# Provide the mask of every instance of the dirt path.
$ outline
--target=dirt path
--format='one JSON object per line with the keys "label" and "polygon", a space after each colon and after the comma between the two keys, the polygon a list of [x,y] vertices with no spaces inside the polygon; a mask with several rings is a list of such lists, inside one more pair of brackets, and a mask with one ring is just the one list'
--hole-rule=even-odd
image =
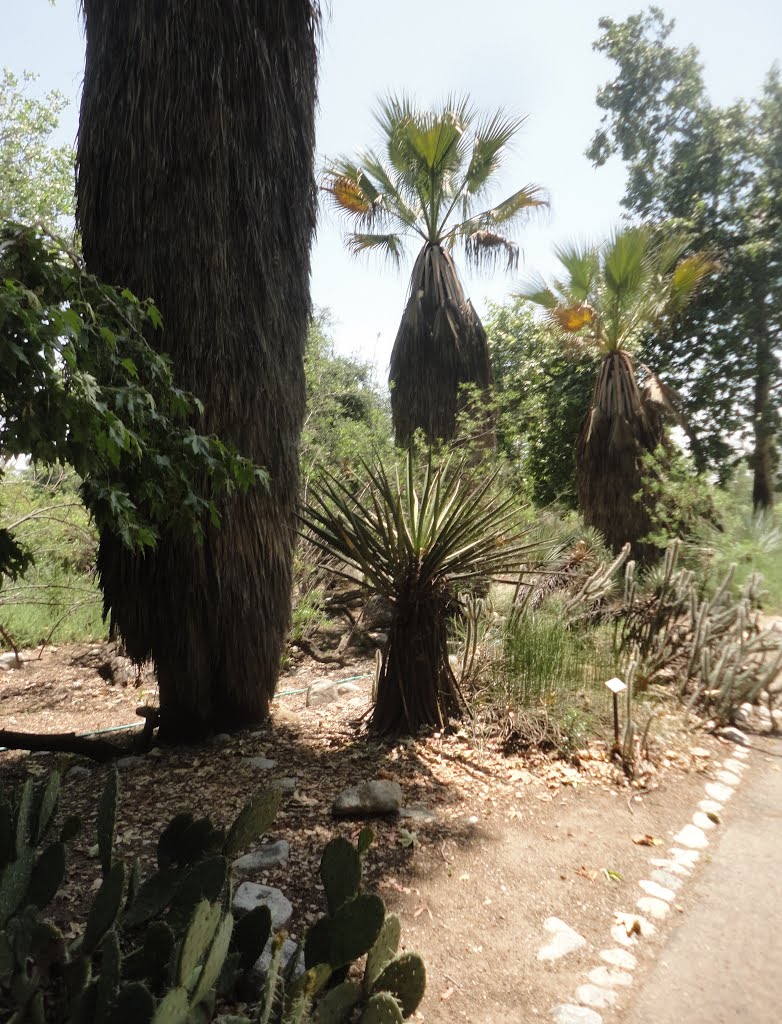
{"label": "dirt path", "polygon": [[[122,797],[116,846],[123,857],[150,860],[155,838],[172,815],[184,807],[229,822],[250,793],[278,777],[289,780],[295,791],[282,809],[269,838],[290,841],[289,861],[251,879],[281,888],[294,905],[291,934],[296,939],[322,911],[323,897],[316,882],[321,850],[332,835],[356,836],[360,823],[335,821],[329,808],[341,788],[369,778],[396,779],[416,817],[375,819],[376,842],[368,858],[366,883],[402,916],[404,947],[418,949],[427,961],[428,992],[415,1020],[434,1022],[551,1021],[551,1007],[570,999],[606,945],[616,909],[634,910],[639,880],[649,876],[649,860],[670,845],[673,835],[689,820],[716,759],[730,756],[731,747],[701,733],[687,736],[663,713],[655,722],[655,765],[648,793],[637,794],[609,759],[603,741],[580,753],[579,769],[538,753],[506,758],[493,747],[477,748],[463,735],[389,745],[368,742],[356,724],[368,710],[371,664],[359,662],[338,671],[300,665],[282,680],[271,722],[259,730],[188,748],[158,748],[120,767]],[[46,729],[111,727],[131,720],[144,687],[109,685],[99,672],[102,652],[63,649],[0,679],[0,717],[17,718],[18,727]],[[96,803],[107,769],[84,764],[66,776],[64,802],[85,821],[85,833],[74,843],[67,882],[53,909],[57,923],[67,930],[80,920],[100,870],[90,856]],[[548,938],[542,923],[552,917],[563,919],[585,939],[585,946],[554,963],[538,961],[538,952]],[[18,782],[27,774],[41,775],[56,765],[68,774],[73,759],[0,753],[0,782]],[[355,688],[346,700],[320,707],[307,706],[304,692],[315,676],[350,677]],[[633,841],[646,836],[661,844],[660,851]],[[655,943],[645,944],[638,958],[651,958]]]}
{"label": "dirt path", "polygon": [[[398,895],[405,944],[425,953],[429,979],[428,996],[418,1015],[428,1022],[468,1020],[474,1024],[493,1024],[506,1020],[550,1020],[551,1007],[568,999],[597,961],[597,951],[605,947],[617,907],[631,913],[638,895],[637,882],[649,874],[649,859],[659,850],[635,844],[632,838],[647,834],[667,844],[690,815],[703,790],[704,775],[699,772],[677,778],[636,802],[625,791],[567,787],[547,802],[532,790],[520,802],[514,818],[503,812],[479,815],[469,839],[424,847],[416,856],[414,872],[406,884],[412,891]],[[548,937],[542,923],[549,917],[562,918],[588,941],[583,948],[555,963],[540,962],[536,955]],[[707,758],[698,765],[707,774]]]}
{"label": "dirt path", "polygon": [[690,892],[688,911],[678,924],[644,982],[632,1009],[620,1019],[626,1024],[642,1024],[653,1019],[658,1024],[732,1024],[739,1021],[754,1024],[769,1024],[779,1018],[779,977],[777,968],[782,961],[782,878],[779,849],[782,838],[782,739],[756,739],[755,761],[736,798],[730,823],[712,853],[712,863],[707,865]]}

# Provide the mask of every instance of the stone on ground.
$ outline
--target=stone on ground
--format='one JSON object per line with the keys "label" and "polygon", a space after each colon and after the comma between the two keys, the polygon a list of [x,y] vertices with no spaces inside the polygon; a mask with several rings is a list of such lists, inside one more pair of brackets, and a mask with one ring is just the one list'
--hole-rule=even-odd
{"label": "stone on ground", "polygon": [[734,787],[738,785],[740,781],[739,776],[732,772],[723,769],[717,771],[715,774],[717,781],[729,787]]}
{"label": "stone on ground", "polygon": [[284,777],[273,780],[270,784],[270,788],[279,790],[286,795],[291,795],[296,791],[297,781],[297,777]]}
{"label": "stone on ground", "polygon": [[741,746],[747,746],[749,741],[745,733],[738,728],[730,726],[732,727],[726,727],[718,731],[717,735],[722,738]]}
{"label": "stone on ground", "polygon": [[693,824],[689,823],[674,837],[674,841],[685,847],[697,850],[705,849],[708,845],[708,841],[702,829]]}
{"label": "stone on ground", "polygon": [[371,780],[349,788],[341,792],[334,801],[332,812],[335,816],[353,816],[379,814],[389,814],[398,812],[402,804],[403,796],[401,787],[398,782],[387,780]]}
{"label": "stone on ground", "polygon": [[634,970],[637,965],[637,961],[636,957],[625,949],[617,948],[600,951],[600,958],[610,965],[625,970]]}
{"label": "stone on ground", "polygon": [[538,951],[537,959],[541,961],[555,961],[587,945],[587,940],[563,921],[553,916],[544,921],[543,928],[554,936],[552,940]]}
{"label": "stone on ground", "polygon": [[602,1017],[597,1012],[584,1006],[580,1006],[571,1004],[562,1004],[552,1009],[552,1015],[554,1024],[602,1024]]}
{"label": "stone on ground", "polygon": [[293,909],[291,904],[279,889],[272,887],[250,882],[243,882],[236,891],[232,905],[232,911],[235,916],[239,917],[262,905],[268,906],[271,913],[272,927],[275,931],[283,927],[290,919]]}
{"label": "stone on ground", "polygon": [[622,970],[613,969],[603,966],[599,966],[588,972],[588,978],[591,983],[602,988],[611,988],[631,985],[633,980],[632,975]]}
{"label": "stone on ground", "polygon": [[733,794],[733,790],[731,787],[718,782],[710,782],[705,785],[705,790],[707,797],[724,804]]}
{"label": "stone on ground", "polygon": [[275,767],[277,763],[276,760],[258,756],[260,757],[253,757],[243,758],[243,761],[253,768],[263,771],[270,770]]}
{"label": "stone on ground", "polygon": [[263,870],[278,866],[287,862],[289,857],[289,843],[285,840],[278,841],[265,845],[235,860],[232,865],[235,871],[242,873],[246,873]]}
{"label": "stone on ground", "polygon": [[705,832],[709,831],[715,828],[717,823],[706,813],[701,810],[697,810],[693,816],[692,823],[697,827],[701,829]]}
{"label": "stone on ground", "polygon": [[658,869],[650,873],[650,879],[668,890],[676,891],[683,885],[683,880],[670,872],[670,871]]}
{"label": "stone on ground", "polygon": [[675,897],[675,892],[655,881],[647,880],[642,880],[638,883],[646,895],[668,902],[672,901]]}
{"label": "stone on ground", "polygon": [[647,914],[656,920],[661,920],[666,917],[670,909],[669,904],[664,900],[651,896],[644,896],[637,901],[636,906],[643,914]]}
{"label": "stone on ground", "polygon": [[597,1009],[603,1009],[612,1006],[616,1003],[617,997],[616,993],[610,989],[604,989],[592,984],[583,984],[578,987],[576,991],[576,998],[584,1005]]}

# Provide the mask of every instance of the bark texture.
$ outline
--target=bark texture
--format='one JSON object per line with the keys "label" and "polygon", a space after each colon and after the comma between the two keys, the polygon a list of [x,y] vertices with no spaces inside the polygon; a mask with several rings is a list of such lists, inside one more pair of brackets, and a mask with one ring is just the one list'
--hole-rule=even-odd
{"label": "bark texture", "polygon": [[318,8],[308,0],[235,0],[225,5],[203,0],[84,1],[87,48],[77,159],[77,215],[88,269],[107,280],[156,299],[165,328],[151,341],[171,354],[178,382],[201,398],[206,409],[199,428],[231,442],[271,473],[271,487],[224,501],[221,529],[208,528],[205,543],[165,537],[154,554],[130,555],[113,536],[102,536],[97,565],[106,607],[133,660],[154,659],[160,682],[161,736],[183,739],[263,720],[274,690],[290,613],[291,561],[298,480],[298,441],[305,405],[303,360],[309,311],[309,258],[315,219],[314,139]]}

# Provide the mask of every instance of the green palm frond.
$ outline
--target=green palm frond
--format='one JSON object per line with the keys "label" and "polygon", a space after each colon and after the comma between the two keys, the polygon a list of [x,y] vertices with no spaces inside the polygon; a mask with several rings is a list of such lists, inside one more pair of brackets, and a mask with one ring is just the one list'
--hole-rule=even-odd
{"label": "green palm frond", "polygon": [[490,180],[500,167],[504,153],[514,137],[520,130],[527,118],[521,117],[511,117],[504,110],[500,109],[482,120],[476,127],[471,157],[465,174],[464,191],[468,197],[478,197],[484,190]]}
{"label": "green palm frond", "polygon": [[[324,188],[338,212],[347,217],[359,232],[371,229],[402,234],[417,234],[432,245],[452,246],[455,238],[463,241],[480,231],[504,235],[533,209],[546,205],[545,193],[539,186],[528,185],[492,208],[474,214],[479,198],[483,198],[512,140],[524,121],[499,110],[481,119],[466,96],[448,96],[443,103],[432,109],[419,108],[408,95],[392,94],[380,99],[373,113],[380,135],[380,146],[360,154],[356,161],[342,156],[326,165]],[[477,242],[469,247],[477,256],[500,251]],[[504,248],[504,255],[507,259],[511,250]],[[463,223],[452,223],[457,216]]]}

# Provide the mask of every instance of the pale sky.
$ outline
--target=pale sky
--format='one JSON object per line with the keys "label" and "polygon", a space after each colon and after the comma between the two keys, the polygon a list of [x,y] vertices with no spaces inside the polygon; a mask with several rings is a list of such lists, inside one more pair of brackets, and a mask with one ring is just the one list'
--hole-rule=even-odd
{"label": "pale sky", "polygon": [[[614,75],[614,66],[591,52],[601,15],[622,19],[648,6],[637,0],[549,0],[545,4],[511,0],[397,0],[391,5],[363,0],[332,0],[325,25],[321,64],[318,158],[352,152],[375,141],[371,112],[376,96],[391,90],[413,92],[424,105],[453,92],[468,92],[476,104],[488,110],[501,106],[528,119],[504,171],[495,200],[532,181],[545,186],[551,197],[551,211],[519,236],[525,259],[523,271],[550,271],[554,264],[551,249],[558,240],[577,237],[602,238],[619,217],[624,174],[618,162],[595,171],[583,155],[600,118],[594,97],[598,86]],[[383,378],[406,295],[409,263],[400,272],[371,260],[355,260],[343,249],[339,224],[323,209],[313,256],[313,302],[331,309],[338,349],[374,360]],[[757,94],[767,69],[782,56],[782,4],[775,0],[678,0],[658,3],[676,21],[675,44],[694,43],[700,51],[708,86],[716,103]],[[58,0],[53,9],[46,0],[0,0],[0,63],[17,73],[25,69],[39,73],[41,91],[57,88],[73,99],[62,122],[62,141],[75,140],[84,48],[77,0]],[[487,300],[504,301],[513,291],[514,279],[499,273],[490,277],[464,274],[466,288],[480,314]]]}

